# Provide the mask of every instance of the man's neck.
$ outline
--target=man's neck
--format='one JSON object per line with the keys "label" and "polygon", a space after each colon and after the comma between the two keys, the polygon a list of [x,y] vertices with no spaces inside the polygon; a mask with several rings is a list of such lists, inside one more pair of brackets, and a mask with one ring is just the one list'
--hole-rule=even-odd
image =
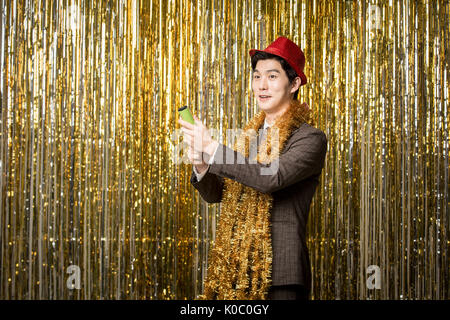
{"label": "man's neck", "polygon": [[286,112],[289,107],[289,105],[288,105],[284,107],[283,107],[278,110],[274,112],[265,112],[265,120],[268,125],[271,126],[275,123],[276,119]]}

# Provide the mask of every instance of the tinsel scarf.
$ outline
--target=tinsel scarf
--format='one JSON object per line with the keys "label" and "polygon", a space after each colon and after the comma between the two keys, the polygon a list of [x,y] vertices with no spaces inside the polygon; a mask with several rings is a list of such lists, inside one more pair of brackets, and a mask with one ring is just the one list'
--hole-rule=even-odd
{"label": "tinsel scarf", "polygon": [[[225,178],[220,216],[214,244],[210,254],[209,262],[202,299],[218,299],[222,300],[243,299],[265,299],[271,282],[272,251],[270,223],[270,214],[273,202],[272,194],[265,194],[228,178]],[[310,113],[307,105],[294,100],[286,111],[276,119],[274,125],[267,130],[267,138],[258,147],[256,159],[259,163],[268,164],[278,157],[291,133],[304,122],[311,123]],[[249,146],[256,140],[258,131],[262,126],[265,119],[265,114],[262,110],[250,120],[237,140],[233,149],[246,157],[249,157]],[[272,139],[271,132],[278,133],[278,139]],[[278,143],[278,147],[271,148],[273,142]]]}

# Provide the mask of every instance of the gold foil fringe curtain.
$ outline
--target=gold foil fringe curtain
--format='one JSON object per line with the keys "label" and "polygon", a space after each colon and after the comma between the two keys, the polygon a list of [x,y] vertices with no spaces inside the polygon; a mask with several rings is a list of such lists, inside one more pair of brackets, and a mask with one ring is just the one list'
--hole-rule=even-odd
{"label": "gold foil fringe curtain", "polygon": [[174,162],[180,139],[174,135],[178,107],[188,104],[209,127],[219,129],[221,142],[227,143],[226,128],[241,128],[258,111],[250,90],[249,48],[264,48],[279,35],[288,36],[305,50],[308,84],[301,89],[300,98],[309,104],[316,114],[317,126],[327,133],[329,150],[319,186],[311,207],[308,242],[313,273],[313,299],[449,299],[449,78],[449,1],[210,1],[86,1],[20,1],[0,0],[0,91],[0,299],[192,299],[202,292],[209,246],[213,239],[220,206],[206,204],[189,184],[191,166]]}

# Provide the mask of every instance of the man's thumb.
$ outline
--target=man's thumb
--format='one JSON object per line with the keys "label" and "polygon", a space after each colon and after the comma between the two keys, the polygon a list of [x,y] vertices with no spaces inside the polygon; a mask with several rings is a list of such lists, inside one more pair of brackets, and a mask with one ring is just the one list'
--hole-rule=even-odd
{"label": "man's thumb", "polygon": [[197,116],[193,115],[193,117],[195,121],[195,122],[199,122],[199,123],[203,124],[199,118]]}

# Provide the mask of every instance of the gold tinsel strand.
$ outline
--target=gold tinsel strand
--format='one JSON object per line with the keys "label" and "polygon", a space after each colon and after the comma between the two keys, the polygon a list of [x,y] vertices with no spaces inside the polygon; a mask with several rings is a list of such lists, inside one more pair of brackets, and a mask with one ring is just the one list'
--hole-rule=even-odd
{"label": "gold tinsel strand", "polygon": [[[0,299],[173,299],[194,298],[202,294],[210,247],[215,235],[219,206],[206,204],[189,184],[192,166],[176,163],[175,156],[180,139],[174,138],[178,107],[187,104],[211,128],[217,128],[221,142],[231,145],[225,130],[243,127],[258,111],[250,90],[251,79],[249,49],[264,48],[281,34],[294,40],[305,52],[308,84],[300,89],[300,100],[309,103],[318,127],[328,135],[328,151],[324,170],[311,207],[308,224],[308,244],[313,272],[312,299],[448,299],[449,281],[449,83],[450,5],[448,1],[291,1],[139,0],[85,1],[0,0]],[[367,267],[373,265],[380,266],[381,289],[367,288]],[[80,267],[80,289],[68,289],[69,266]]]}

